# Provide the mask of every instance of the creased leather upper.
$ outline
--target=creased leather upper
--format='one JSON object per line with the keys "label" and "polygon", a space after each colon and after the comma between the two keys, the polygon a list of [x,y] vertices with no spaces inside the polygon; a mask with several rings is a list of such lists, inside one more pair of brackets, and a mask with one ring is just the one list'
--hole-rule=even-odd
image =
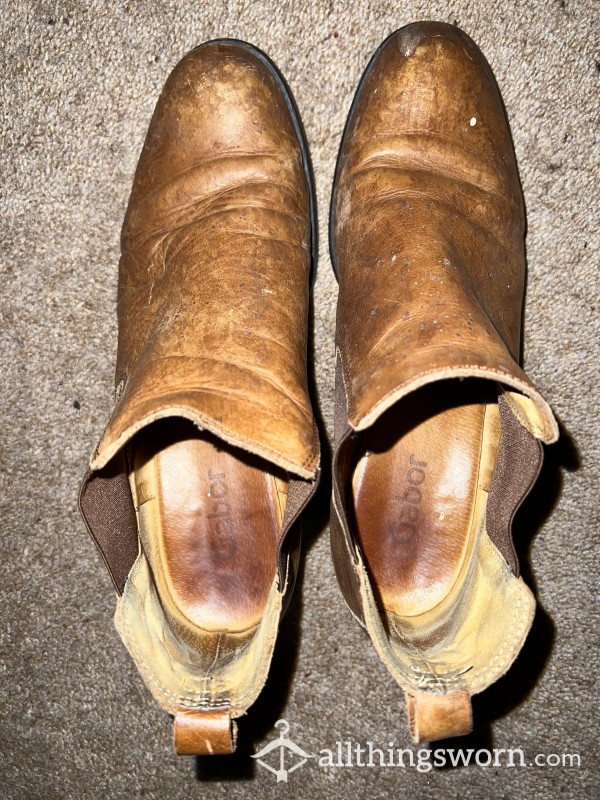
{"label": "creased leather upper", "polygon": [[318,442],[307,389],[306,356],[311,234],[308,185],[298,135],[282,90],[269,68],[256,54],[237,44],[220,42],[203,45],[186,56],[171,74],[159,99],[141,155],[123,229],[118,294],[119,341],[116,374],[118,401],[112,418],[92,460],[94,470],[103,467],[139,428],[160,417],[181,415],[233,444],[247,449],[306,479],[313,476],[318,464]]}
{"label": "creased leather upper", "polygon": [[351,427],[359,430],[370,426],[387,407],[423,384],[448,377],[475,376],[501,381],[532,398],[542,421],[542,439],[549,442],[557,438],[558,430],[550,408],[518,365],[525,270],[523,202],[508,125],[493,75],[481,52],[463,32],[446,24],[425,23],[410,26],[393,35],[376,55],[355,100],[340,154],[333,204],[333,247],[340,282],[337,335]]}

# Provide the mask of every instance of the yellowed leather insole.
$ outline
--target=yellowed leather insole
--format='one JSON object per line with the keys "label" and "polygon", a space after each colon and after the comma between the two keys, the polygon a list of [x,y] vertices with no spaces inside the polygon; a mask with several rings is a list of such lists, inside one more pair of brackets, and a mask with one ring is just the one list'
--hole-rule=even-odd
{"label": "yellowed leather insole", "polygon": [[135,494],[138,507],[144,507],[145,535],[149,540],[149,557],[163,605],[203,630],[217,632],[243,632],[254,627],[260,622],[275,575],[278,544],[288,483],[264,471],[264,462],[223,445],[216,438],[200,432],[186,420],[170,419],[155,424],[137,444],[133,457]]}
{"label": "yellowed leather insole", "polygon": [[[401,616],[413,616],[431,609],[444,599],[454,584],[464,560],[471,531],[481,461],[486,401],[495,401],[494,388],[482,381],[440,381],[404,399],[389,411],[365,434],[360,457],[353,476],[352,489],[358,537],[382,605],[386,611]],[[497,438],[488,445],[497,447]]]}

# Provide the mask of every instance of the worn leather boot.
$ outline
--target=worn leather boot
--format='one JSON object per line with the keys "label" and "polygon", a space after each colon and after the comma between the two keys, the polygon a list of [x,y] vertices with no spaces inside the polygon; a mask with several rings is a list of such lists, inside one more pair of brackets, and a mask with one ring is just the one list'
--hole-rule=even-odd
{"label": "worn leather boot", "polygon": [[80,493],[80,509],[110,571],[117,593],[115,624],[148,687],[162,708],[175,716],[175,745],[180,754],[230,753],[235,747],[236,719],[254,702],[266,679],[281,616],[294,584],[298,551],[296,520],[316,488],[319,465],[319,443],[307,388],[307,328],[311,263],[314,241],[314,200],[306,145],[292,96],[271,62],[260,51],[242,42],[222,40],[204,44],[186,55],[171,74],[158,101],[139,162],[123,228],[118,294],[119,335],[116,374],[117,397],[114,412],[94,454]]}
{"label": "worn leather boot", "polygon": [[471,698],[504,674],[518,654],[532,622],[535,602],[521,577],[510,534],[514,514],[540,473],[543,442],[552,443],[559,435],[552,411],[519,365],[525,271],[523,202],[507,120],[490,67],[469,36],[450,25],[426,22],[408,26],[390,36],[374,55],[358,87],[342,141],[334,183],[330,234],[332,258],[340,282],[337,319],[336,436],[331,539],[337,577],[350,610],[367,630],[381,659],[405,691],[411,732],[415,741],[429,741],[466,733],[472,728]]}

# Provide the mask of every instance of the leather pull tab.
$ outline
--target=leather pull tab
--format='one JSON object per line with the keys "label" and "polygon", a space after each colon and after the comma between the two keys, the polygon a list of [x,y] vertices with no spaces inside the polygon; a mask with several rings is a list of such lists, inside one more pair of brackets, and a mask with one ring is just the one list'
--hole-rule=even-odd
{"label": "leather pull tab", "polygon": [[220,755],[232,753],[236,750],[237,730],[237,725],[230,715],[230,709],[227,707],[222,709],[179,709],[175,715],[174,730],[175,749],[178,755]]}
{"label": "leather pull tab", "polygon": [[464,691],[443,695],[436,695],[424,692],[417,692],[413,695],[406,694],[406,700],[410,731],[414,742],[418,743],[434,741],[467,734],[473,730],[471,702],[469,693]]}

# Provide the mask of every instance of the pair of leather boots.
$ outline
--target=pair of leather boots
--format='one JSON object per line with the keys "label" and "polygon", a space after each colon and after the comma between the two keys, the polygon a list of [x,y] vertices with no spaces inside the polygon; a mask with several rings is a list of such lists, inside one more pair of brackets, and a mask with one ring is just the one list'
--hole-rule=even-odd
{"label": "pair of leather boots", "polygon": [[[159,98],[138,166],[123,229],[118,294],[119,331],[115,410],[92,459],[79,496],[82,513],[118,591],[115,624],[153,696],[175,719],[175,747],[180,754],[219,754],[235,749],[236,720],[253,704],[266,679],[281,618],[298,570],[299,518],[317,487],[321,451],[307,386],[307,333],[310,282],[315,254],[316,211],[308,150],[297,110],[285,81],[265,55],[242,41],[216,40],[194,49],[175,67]],[[501,100],[489,65],[467,34],[443,23],[417,23],[395,32],[377,50],[360,81],[344,131],[334,179],[330,224],[331,257],[339,283],[331,541],[336,574],[346,602],[404,692],[413,740],[431,741],[471,730],[471,697],[499,678],[516,658],[530,626],[536,602],[521,578],[511,536],[513,516],[539,474],[543,446],[559,436],[551,410],[519,365],[525,269],[523,204],[511,139]]]}

